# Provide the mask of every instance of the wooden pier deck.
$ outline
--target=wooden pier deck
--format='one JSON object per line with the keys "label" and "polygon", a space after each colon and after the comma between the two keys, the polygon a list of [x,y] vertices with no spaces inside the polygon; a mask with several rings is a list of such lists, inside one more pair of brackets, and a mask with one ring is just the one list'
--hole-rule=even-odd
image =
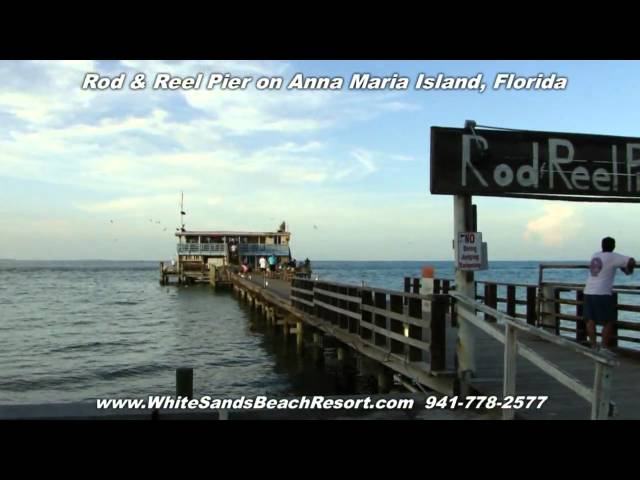
{"label": "wooden pier deck", "polygon": [[[404,308],[394,309],[394,294],[382,300],[384,290],[377,289],[382,297],[374,299],[378,308],[365,306],[365,301],[355,307],[356,298],[350,288],[365,298],[367,291],[360,287],[337,284],[334,295],[338,301],[327,305],[327,297],[311,298],[300,288],[293,288],[289,282],[268,278],[266,287],[262,276],[253,274],[250,278],[233,277],[236,287],[248,291],[255,298],[268,303],[285,314],[294,316],[303,323],[335,337],[339,342],[405,376],[441,395],[452,395],[456,389],[452,372],[455,372],[454,355],[456,349],[457,329],[447,308],[445,331],[442,336],[432,329],[431,336],[423,334],[423,342],[408,339],[409,347],[405,347],[405,355],[397,342],[402,342],[401,335],[393,333],[393,319],[408,321],[406,304],[409,299],[420,295],[404,293]],[[517,369],[514,396],[548,396],[541,409],[517,409],[515,417],[522,419],[589,419],[592,411],[591,403],[528,359],[517,354],[515,365]],[[562,372],[584,392],[598,392],[594,360],[580,352],[524,332],[518,333],[518,348],[540,357],[554,369]],[[471,325],[475,340],[476,371],[469,384],[477,395],[489,395],[504,398],[505,345],[476,326]],[[620,364],[612,368],[612,380],[608,391],[615,415],[611,419],[640,419],[640,355],[620,355],[616,359]],[[310,307],[306,312],[292,305],[293,301],[319,305],[334,311],[338,317],[319,318]],[[439,358],[444,362],[436,369],[427,361],[412,361],[418,358],[409,354],[412,345],[430,351],[432,363]],[[487,322],[488,326],[504,336],[505,326],[499,322]],[[374,328],[373,337],[363,337],[362,329]],[[326,281],[316,291],[328,294]],[[374,320],[364,321],[364,314],[370,310]],[[428,330],[433,322],[424,317],[424,329]],[[390,318],[382,319],[383,308]],[[357,321],[353,324],[348,322],[349,318]],[[433,356],[433,350],[441,356]],[[403,313],[394,315],[393,310]]]}
{"label": "wooden pier deck", "polygon": [[[545,395],[549,397],[543,408],[518,411],[517,416],[526,419],[559,419],[572,420],[588,419],[590,415],[591,405],[571,390],[545,373],[538,366],[518,355],[517,362],[516,395]],[[493,395],[503,398],[504,345],[474,327],[478,370],[472,384],[482,395]],[[640,360],[632,357],[618,356],[619,365],[613,369],[611,393],[610,397],[618,413],[611,419],[640,419]],[[594,363],[578,353],[526,334],[520,334],[518,340],[523,345],[531,349],[585,385],[593,385],[595,373]],[[504,332],[504,325],[495,325],[497,329]]]}

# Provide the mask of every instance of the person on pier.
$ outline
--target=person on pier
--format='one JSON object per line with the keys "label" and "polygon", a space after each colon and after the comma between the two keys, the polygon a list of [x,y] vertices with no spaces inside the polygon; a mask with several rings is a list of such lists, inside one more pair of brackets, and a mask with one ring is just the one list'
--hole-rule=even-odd
{"label": "person on pier", "polygon": [[602,251],[594,254],[591,259],[589,275],[584,290],[584,315],[587,322],[587,332],[591,348],[597,348],[596,324],[602,325],[602,349],[608,352],[613,343],[615,327],[616,308],[612,291],[616,271],[619,267],[627,275],[631,275],[636,265],[635,259],[629,256],[614,253],[615,246],[615,239],[607,237],[602,240]]}

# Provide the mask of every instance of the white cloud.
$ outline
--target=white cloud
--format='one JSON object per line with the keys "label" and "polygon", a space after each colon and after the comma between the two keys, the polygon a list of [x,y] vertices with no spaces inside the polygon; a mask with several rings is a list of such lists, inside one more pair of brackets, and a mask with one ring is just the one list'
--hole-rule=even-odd
{"label": "white cloud", "polygon": [[78,204],[76,208],[92,213],[116,213],[120,214],[125,213],[140,216],[144,216],[144,211],[153,208],[164,208],[165,206],[177,204],[177,195],[152,195],[154,196],[125,197],[103,202],[99,202],[84,204]]}
{"label": "white cloud", "polygon": [[524,234],[524,240],[536,242],[539,241],[545,246],[558,247],[564,245],[569,241],[575,237],[583,226],[583,223],[574,206],[556,203],[552,204],[548,204],[543,207],[544,213],[532,220],[528,222]]}
{"label": "white cloud", "polygon": [[[342,146],[331,133],[333,127],[347,127],[381,115],[414,108],[395,94],[368,92],[364,95],[341,92],[259,92],[254,89],[243,91],[156,92],[152,91],[87,92],[79,89],[85,72],[94,71],[107,74],[168,71],[182,76],[198,72],[225,71],[241,75],[290,75],[291,65],[281,62],[74,62],[0,62],[0,115],[10,120],[0,134],[0,176],[63,186],[56,200],[72,208],[63,221],[22,223],[24,230],[13,236],[46,235],[46,230],[73,237],[71,226],[82,228],[86,238],[100,237],[101,228],[113,231],[110,219],[116,219],[119,226],[126,225],[132,242],[137,234],[148,242],[150,223],[143,217],[163,219],[162,232],[166,222],[177,223],[179,191],[187,193],[190,226],[253,228],[256,219],[268,224],[254,228],[272,228],[270,217],[292,218],[302,228],[308,221],[308,212],[316,211],[325,228],[341,216],[351,215],[377,226],[376,215],[368,215],[368,205],[344,207],[349,196],[339,195],[342,183],[358,182],[394,162],[411,161],[410,157],[366,149],[356,145]],[[377,212],[383,211],[393,220],[397,212],[376,199]]]}

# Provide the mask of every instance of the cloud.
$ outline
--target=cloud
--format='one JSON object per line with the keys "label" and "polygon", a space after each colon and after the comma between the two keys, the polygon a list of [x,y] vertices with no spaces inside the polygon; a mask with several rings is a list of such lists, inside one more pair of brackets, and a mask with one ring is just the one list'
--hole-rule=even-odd
{"label": "cloud", "polygon": [[126,214],[138,216],[144,216],[146,211],[150,209],[160,209],[170,206],[175,210],[178,200],[177,195],[155,195],[151,196],[125,197],[107,201],[82,204],[75,205],[78,209],[91,213],[109,213]]}
{"label": "cloud", "polygon": [[[353,195],[342,195],[344,184],[356,184],[398,162],[412,161],[411,157],[341,143],[345,130],[383,115],[415,109],[401,94],[385,92],[267,91],[154,91],[81,91],[80,86],[86,72],[97,72],[107,75],[166,72],[181,76],[219,71],[242,75],[291,75],[292,65],[282,62],[217,61],[207,62],[139,61],[47,62],[0,62],[0,118],[4,124],[0,136],[0,176],[5,181],[18,180],[17,184],[44,186],[44,190],[56,191],[54,201],[66,208],[63,220],[82,227],[88,238],[100,238],[98,227],[110,231],[127,226],[130,240],[152,237],[148,218],[162,219],[162,228],[177,219],[180,190],[186,193],[189,226],[253,228],[254,223],[273,217],[292,218],[302,227],[311,210],[329,219],[351,213],[375,226],[376,216],[367,214],[367,205],[351,209],[343,206]],[[46,236],[46,230],[73,237],[68,223],[29,223],[19,235],[25,237],[36,231],[38,237]],[[31,200],[47,214],[58,214],[34,193]],[[341,202],[326,204],[328,198],[342,198]],[[395,218],[394,208],[388,209],[389,218]],[[22,248],[16,240],[13,250]]]}
{"label": "cloud", "polygon": [[577,214],[576,208],[572,206],[556,203],[543,206],[544,213],[538,217],[528,222],[524,234],[524,239],[527,241],[540,242],[546,246],[558,247],[564,245],[576,236],[578,232],[583,226],[582,220]]}

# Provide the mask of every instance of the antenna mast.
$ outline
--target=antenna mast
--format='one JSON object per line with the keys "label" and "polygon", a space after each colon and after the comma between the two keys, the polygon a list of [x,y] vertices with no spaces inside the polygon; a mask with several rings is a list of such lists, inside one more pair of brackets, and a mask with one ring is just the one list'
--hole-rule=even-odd
{"label": "antenna mast", "polygon": [[181,224],[181,231],[185,231],[184,216],[186,214],[184,210],[184,192],[181,192],[181,202],[180,206]]}

